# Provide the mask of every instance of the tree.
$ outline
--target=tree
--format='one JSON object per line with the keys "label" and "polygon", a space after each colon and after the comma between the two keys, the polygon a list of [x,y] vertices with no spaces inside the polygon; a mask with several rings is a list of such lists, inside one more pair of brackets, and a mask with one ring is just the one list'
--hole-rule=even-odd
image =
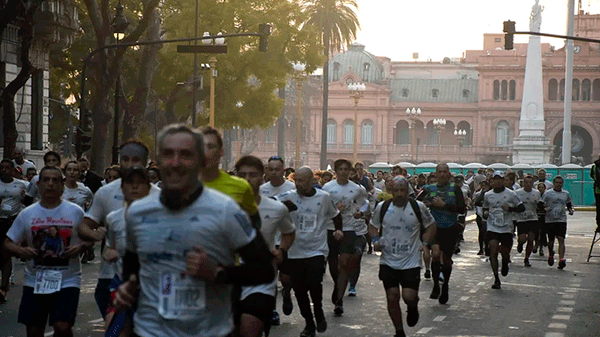
{"label": "tree", "polygon": [[357,0],[305,0],[305,10],[308,15],[307,25],[317,27],[321,35],[322,46],[324,51],[325,61],[323,67],[323,110],[322,117],[321,146],[320,169],[326,168],[327,162],[327,135],[328,101],[329,61],[329,56],[332,51],[338,51],[349,44],[356,38],[356,34],[360,26],[356,12],[358,9]]}

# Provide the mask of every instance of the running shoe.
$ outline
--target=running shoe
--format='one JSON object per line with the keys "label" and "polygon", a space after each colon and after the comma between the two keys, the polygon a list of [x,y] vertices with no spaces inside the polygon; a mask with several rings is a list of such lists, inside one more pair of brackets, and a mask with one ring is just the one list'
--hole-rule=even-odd
{"label": "running shoe", "polygon": [[501,284],[500,280],[496,280],[494,284],[493,284],[491,288],[494,289],[501,289]]}
{"label": "running shoe", "polygon": [[406,337],[406,335],[404,331],[402,330],[397,330],[395,335],[393,336],[396,337]]}
{"label": "running shoe", "polygon": [[339,303],[341,304],[336,304],[334,310],[334,314],[337,318],[338,317],[342,316],[344,312],[343,305],[343,304]]}
{"label": "running shoe", "polygon": [[538,246],[537,245],[532,248],[532,253],[535,254],[537,253]]}
{"label": "running shoe", "polygon": [[430,279],[431,277],[431,272],[430,270],[426,270],[424,276],[425,279]]}
{"label": "running shoe", "polygon": [[518,243],[517,249],[518,253],[522,253],[523,249],[523,243]]}
{"label": "running shoe", "polygon": [[302,332],[301,331],[300,337],[315,337],[316,335],[315,326],[313,325],[309,325],[307,324]]}
{"label": "running shoe", "polygon": [[484,249],[483,251],[482,249],[478,251],[477,255],[483,255],[484,253]]}
{"label": "running shoe", "polygon": [[439,303],[441,304],[445,304],[448,302],[449,296],[448,291],[449,291],[448,287],[448,283],[444,283],[441,288],[441,294],[439,298]]}
{"label": "running shoe", "polygon": [[548,260],[548,264],[549,266],[553,266],[554,264],[554,255],[549,255]]}
{"label": "running shoe", "polygon": [[439,285],[434,285],[433,290],[432,288],[432,293],[430,295],[430,299],[438,299],[438,298],[440,294],[440,289]]}
{"label": "running shoe", "polygon": [[279,326],[280,324],[280,317],[277,311],[275,309],[273,312],[271,323],[272,326]]}
{"label": "running shoe", "polygon": [[357,292],[355,288],[356,287],[350,286],[348,292],[348,296],[351,297],[355,297],[357,296]]}
{"label": "running shoe", "polygon": [[564,259],[560,259],[559,263],[558,264],[558,269],[562,270],[563,269],[566,267],[566,260]]}
{"label": "running shoe", "polygon": [[407,324],[410,328],[411,327],[415,326],[418,322],[419,318],[419,314],[418,307],[416,306],[412,307],[408,307],[407,314]]}
{"label": "running shoe", "polygon": [[315,312],[316,328],[317,332],[321,333],[325,332],[327,328],[327,324],[325,316],[323,311],[322,309],[320,310],[315,310]]}
{"label": "running shoe", "polygon": [[282,290],[283,303],[282,305],[283,313],[287,316],[288,316],[292,313],[293,309],[293,305],[291,297],[291,288],[285,286]]}
{"label": "running shoe", "polygon": [[528,259],[524,259],[524,266],[527,267],[531,267],[531,265]]}
{"label": "running shoe", "polygon": [[444,276],[442,272],[440,272],[439,275],[439,281],[442,283],[446,282],[445,281]]}

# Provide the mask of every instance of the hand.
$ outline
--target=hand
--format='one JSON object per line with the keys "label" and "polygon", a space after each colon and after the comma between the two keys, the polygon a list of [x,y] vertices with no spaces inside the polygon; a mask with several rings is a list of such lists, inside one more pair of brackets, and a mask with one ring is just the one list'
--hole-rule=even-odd
{"label": "hand", "polygon": [[507,212],[509,211],[509,207],[508,203],[506,203],[502,205],[502,209]]}
{"label": "hand", "polygon": [[280,265],[283,262],[285,255],[281,249],[274,249],[272,252],[274,256],[274,262],[276,265]]}
{"label": "hand", "polygon": [[377,252],[381,252],[383,249],[383,245],[382,245],[378,242],[373,244],[373,250]]}
{"label": "hand", "polygon": [[574,215],[574,211],[575,210],[571,209],[567,212],[569,212],[569,215],[572,215],[570,216]]}
{"label": "hand", "polygon": [[335,239],[338,241],[340,241],[344,236],[343,231],[339,230],[335,230],[333,234]]}
{"label": "hand", "polygon": [[75,244],[77,245],[72,245],[67,248],[63,255],[63,257],[68,258],[70,258],[77,255],[82,251],[84,246],[81,244]]}
{"label": "hand", "polygon": [[105,260],[109,262],[117,262],[120,257],[119,253],[114,249],[110,248],[106,248],[103,255],[104,260]]}
{"label": "hand", "polygon": [[96,241],[102,241],[104,238],[106,234],[107,230],[107,228],[102,226],[103,227],[98,227],[97,229],[92,232],[94,233],[90,235],[93,240]]}
{"label": "hand", "polygon": [[131,275],[128,281],[119,286],[115,294],[115,298],[112,305],[116,308],[116,312],[120,313],[125,310],[130,308],[137,302],[137,298],[139,293],[139,283],[137,278],[135,275]]}
{"label": "hand", "polygon": [[342,212],[346,209],[346,205],[341,202],[338,202],[340,203],[336,204],[337,209],[341,212]]}
{"label": "hand", "polygon": [[443,199],[439,197],[435,197],[432,201],[432,205],[437,208],[443,208],[446,204]]}
{"label": "hand", "polygon": [[214,281],[216,275],[217,265],[211,260],[206,252],[200,247],[194,247],[192,251],[188,252],[186,255],[186,270],[185,274],[190,275],[205,282]]}
{"label": "hand", "polygon": [[19,254],[23,260],[28,260],[34,258],[38,256],[38,254],[37,250],[34,249],[29,247],[24,247],[21,249],[21,253]]}
{"label": "hand", "polygon": [[363,212],[359,211],[358,211],[354,213],[353,216],[356,219],[358,219],[362,217],[363,216]]}

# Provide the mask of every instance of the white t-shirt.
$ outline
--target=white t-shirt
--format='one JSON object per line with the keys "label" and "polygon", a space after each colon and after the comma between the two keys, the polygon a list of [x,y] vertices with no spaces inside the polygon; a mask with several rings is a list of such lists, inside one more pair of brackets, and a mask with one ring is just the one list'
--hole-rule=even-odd
{"label": "white t-shirt", "polygon": [[[356,227],[356,220],[353,216],[354,213],[358,211],[368,197],[365,188],[351,181],[344,185],[340,185],[336,180],[332,180],[323,186],[322,189],[330,194],[334,205],[343,204],[345,208],[341,211],[343,224],[343,231],[354,231]],[[335,228],[332,220],[329,217],[326,221],[328,231],[329,230],[334,230]]]}
{"label": "white t-shirt", "polygon": [[24,181],[13,178],[13,181],[9,183],[5,183],[0,180],[0,217],[12,217],[18,214],[24,208],[23,201],[26,191],[26,184]]}
{"label": "white t-shirt", "polygon": [[31,180],[29,184],[28,186],[27,184],[26,196],[33,198],[33,202],[39,201],[40,197],[38,190],[37,185],[39,179],[39,175],[35,175]]}
{"label": "white t-shirt", "polygon": [[[547,190],[553,189],[553,183],[550,181],[546,180],[545,179],[543,183],[544,183],[546,187],[546,191]],[[537,189],[537,185],[540,181],[539,180],[535,182],[536,189]]]}
{"label": "white t-shirt", "polygon": [[[389,266],[394,269],[401,270],[421,267],[421,253],[420,248],[422,244],[420,236],[421,234],[421,226],[416,215],[408,201],[405,206],[401,208],[391,203],[383,218],[383,224],[382,237],[379,242],[383,247],[380,260],[380,264]],[[427,228],[435,224],[435,220],[426,206],[422,202],[417,201],[422,215],[423,227]],[[371,225],[377,229],[381,228],[380,215],[383,203],[380,203],[377,207],[371,220]]]}
{"label": "white t-shirt", "polygon": [[327,228],[326,221],[330,220],[339,214],[338,210],[335,206],[328,192],[316,188],[316,192],[313,196],[307,197],[299,195],[296,190],[285,192],[277,198],[283,202],[288,200],[294,203],[298,209],[290,213],[297,230],[294,243],[288,252],[288,259],[299,259],[310,258],[316,256],[327,256],[329,251],[327,243]]}
{"label": "white t-shirt", "polygon": [[123,281],[123,265],[122,258],[125,254],[126,246],[125,215],[126,206],[121,208],[108,214],[106,218],[106,223],[108,227],[106,235],[106,247],[114,249],[119,253],[120,258],[115,262],[111,263],[113,269],[118,277]]}
{"label": "white t-shirt", "polygon": [[545,223],[552,223],[567,222],[566,210],[567,204],[572,202],[570,195],[570,193],[564,190],[558,191],[552,189],[548,189],[544,194],[542,198],[543,203],[546,208]]}
{"label": "white t-shirt", "polygon": [[504,211],[502,207],[505,203],[510,207],[517,207],[521,202],[515,192],[506,188],[501,192],[497,193],[492,190],[485,193],[484,197],[483,208],[485,209],[489,209],[489,213],[487,221],[487,231],[498,233],[514,233],[514,226],[511,212]]}
{"label": "white t-shirt", "polygon": [[[360,218],[355,220],[356,222],[355,232],[357,236],[363,235],[367,234],[368,230],[368,228],[366,220],[362,218]],[[368,200],[365,200],[360,210],[361,211],[365,214],[370,210],[370,204]]]}
{"label": "white t-shirt", "polygon": [[63,200],[67,200],[76,204],[85,210],[90,206],[94,196],[91,190],[81,182],[77,182],[77,187],[73,189],[68,188],[65,184],[64,191],[62,197]]}
{"label": "white t-shirt", "polygon": [[[25,277],[24,286],[33,287],[37,290],[36,283],[36,278],[48,271],[60,271],[60,289],[70,287],[79,288],[81,283],[81,267],[78,255],[67,258],[62,257],[65,251],[71,246],[80,243],[77,233],[77,227],[82,221],[84,214],[83,210],[75,204],[63,200],[60,205],[52,209],[47,209],[36,203],[24,209],[16,218],[7,235],[15,244],[19,244],[23,241],[27,241],[28,245],[40,252],[40,256],[27,262],[24,273]],[[58,228],[55,238],[52,232]]]}
{"label": "white t-shirt", "polygon": [[[108,214],[125,206],[125,202],[121,187],[121,179],[117,179],[102,187],[96,191],[91,205],[84,216],[90,219],[101,225],[105,223],[105,219]],[[101,265],[99,275],[99,279],[113,279],[115,272],[112,265],[101,259]],[[150,194],[160,194],[160,189],[153,185],[151,185]]]}
{"label": "white t-shirt", "polygon": [[23,164],[17,164],[16,161],[12,160],[15,165],[16,166],[21,167],[23,176],[24,175],[26,175],[29,168],[33,168],[37,170],[34,162],[30,161],[31,160],[24,159],[24,160]]}
{"label": "white t-shirt", "polygon": [[385,180],[382,179],[381,181],[374,180],[372,185],[380,190],[385,190]]}
{"label": "white t-shirt", "polygon": [[517,214],[517,222],[534,221],[538,221],[537,209],[537,205],[541,199],[540,193],[537,189],[533,189],[529,192],[527,192],[523,189],[517,189],[516,193],[519,199],[523,203],[525,207],[525,211]]}
{"label": "white t-shirt", "polygon": [[263,184],[259,187],[259,192],[262,197],[268,198],[277,196],[285,192],[295,189],[295,184],[288,180],[284,180],[283,184],[278,186],[277,187],[273,186],[271,182],[267,182]]}
{"label": "white t-shirt", "polygon": [[[295,227],[291,220],[287,207],[280,202],[269,198],[261,197],[261,200],[258,209],[261,220],[261,226],[260,231],[271,251],[275,248],[275,241],[276,233],[288,234],[295,232]],[[248,287],[243,287],[241,297],[242,300],[248,296],[255,293],[261,293],[272,296],[276,296],[277,279],[274,279],[272,283]]]}
{"label": "white t-shirt", "polygon": [[170,211],[159,201],[159,195],[155,193],[132,203],[126,212],[127,250],[138,254],[140,265],[139,275],[140,291],[137,310],[134,316],[135,333],[141,336],[176,336],[180,337],[205,336],[209,337],[224,336],[233,330],[233,320],[231,302],[232,285],[224,284],[205,283],[192,277],[180,277],[186,270],[186,254],[195,247],[201,247],[214,263],[225,266],[232,266],[235,262],[235,251],[250,243],[257,234],[248,216],[231,197],[210,188],[204,188],[202,194],[189,206],[179,211]]}

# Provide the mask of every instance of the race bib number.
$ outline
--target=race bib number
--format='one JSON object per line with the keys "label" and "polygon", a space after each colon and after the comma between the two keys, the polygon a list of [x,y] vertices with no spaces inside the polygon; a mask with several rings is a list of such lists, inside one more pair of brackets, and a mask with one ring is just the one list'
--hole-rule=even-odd
{"label": "race bib number", "polygon": [[197,318],[200,312],[205,309],[206,304],[205,297],[205,286],[204,282],[195,280],[191,276],[183,277],[178,273],[165,273],[161,275],[160,283],[161,289],[159,308],[159,313],[163,318],[168,319],[189,320]]}
{"label": "race bib number", "polygon": [[12,206],[8,201],[6,202],[2,202],[2,203],[1,207],[2,211],[8,212],[12,211]]}
{"label": "race bib number", "polygon": [[50,270],[38,270],[36,274],[34,294],[50,294],[61,291],[62,277],[62,271]]}
{"label": "race bib number", "polygon": [[560,208],[556,207],[558,208],[553,208],[551,212],[551,216],[553,219],[557,219],[561,218],[562,214],[562,208]]}
{"label": "race bib number", "polygon": [[507,223],[506,225],[504,218],[504,213],[501,209],[497,208],[499,209],[495,209],[491,212],[492,216],[492,222],[494,226],[499,227],[506,227]]}
{"label": "race bib number", "polygon": [[314,232],[316,228],[317,219],[317,215],[315,214],[301,214],[299,217],[299,231],[305,233]]}
{"label": "race bib number", "polygon": [[409,251],[410,245],[406,242],[395,238],[391,240],[391,246],[392,254],[395,255],[401,254],[405,253]]}
{"label": "race bib number", "polygon": [[535,212],[531,211],[525,211],[524,214],[526,219],[532,219],[537,218],[537,214]]}

